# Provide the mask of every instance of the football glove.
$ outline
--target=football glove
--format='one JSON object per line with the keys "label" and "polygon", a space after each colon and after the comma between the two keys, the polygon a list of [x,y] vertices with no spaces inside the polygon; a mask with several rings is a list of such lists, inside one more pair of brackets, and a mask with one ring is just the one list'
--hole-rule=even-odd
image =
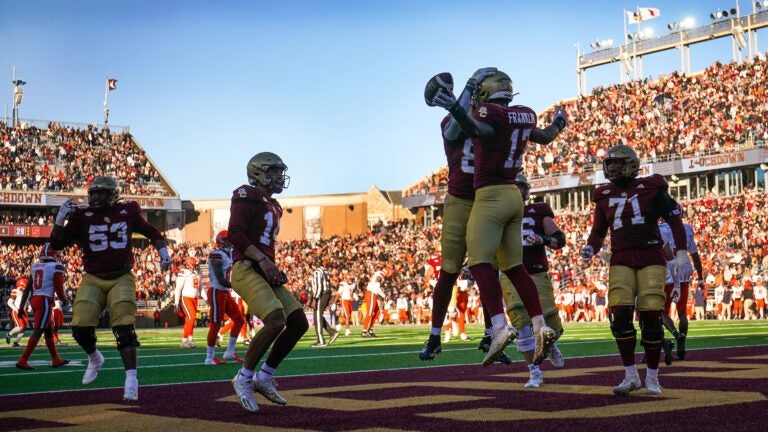
{"label": "football glove", "polygon": [[440,107],[449,111],[453,107],[458,103],[453,93],[445,89],[439,89],[433,99],[434,106]]}
{"label": "football glove", "polygon": [[590,245],[586,245],[580,250],[580,255],[585,261],[589,261],[594,255],[594,250],[592,246]]}
{"label": "football glove", "polygon": [[681,288],[679,283],[676,283],[670,294],[671,301],[676,304],[679,300],[681,295]]}
{"label": "football glove", "polygon": [[562,130],[566,127],[567,123],[567,112],[562,108],[558,107],[554,112],[553,121],[553,123],[557,124],[560,128],[560,130]]}
{"label": "football glove", "polygon": [[70,214],[74,212],[77,206],[72,199],[68,199],[61,205],[56,216],[55,221],[55,225],[63,226]]}
{"label": "football glove", "polygon": [[534,233],[527,235],[525,238],[525,243],[528,245],[539,245],[543,244],[544,240],[543,237],[535,233]]}
{"label": "football glove", "polygon": [[435,102],[435,98],[441,90],[446,90],[450,93],[453,89],[453,79],[451,73],[446,72],[435,75],[431,78],[425,86],[424,95],[425,101],[428,106],[438,106]]}
{"label": "football glove", "polygon": [[160,267],[162,271],[166,271],[169,267],[171,263],[171,259],[170,255],[165,247],[163,247],[158,250],[161,259],[160,260]]}
{"label": "football glove", "polygon": [[680,282],[688,282],[693,274],[693,269],[688,254],[687,250],[680,250],[682,251],[677,251],[675,259],[675,269],[678,274]]}

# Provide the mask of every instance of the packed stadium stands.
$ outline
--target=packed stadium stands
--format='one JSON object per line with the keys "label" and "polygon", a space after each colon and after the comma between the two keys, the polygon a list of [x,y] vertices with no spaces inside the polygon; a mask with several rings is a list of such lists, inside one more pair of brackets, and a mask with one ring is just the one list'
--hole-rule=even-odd
{"label": "packed stadium stands", "polygon": [[[747,140],[768,140],[768,95],[766,88],[768,60],[755,59],[742,63],[715,63],[700,74],[688,76],[677,72],[660,76],[658,80],[649,79],[595,88],[590,95],[564,104],[569,114],[569,127],[549,146],[530,144],[525,157],[525,172],[531,178],[598,170],[605,151],[620,139],[633,146],[643,160],[652,162],[693,155],[702,155],[725,152],[735,149],[737,143]],[[447,184],[447,166],[405,189],[404,196],[435,193]],[[548,124],[552,113],[550,109],[539,115],[540,126]]]}
{"label": "packed stadium stands", "polygon": [[[688,155],[727,152],[746,140],[768,140],[768,97],[765,90],[767,61],[757,60],[738,64],[714,64],[699,75],[686,76],[676,73],[659,78],[595,89],[590,96],[566,103],[571,125],[550,147],[533,145],[527,150],[526,171],[530,177],[596,170],[606,149],[622,138],[632,145],[648,163]],[[173,193],[127,130],[116,134],[90,126],[78,127],[49,123],[43,129],[28,123],[12,129],[0,123],[0,190],[70,191],[85,188],[99,165],[121,180],[124,195],[166,196]],[[298,296],[308,290],[310,275],[321,263],[330,269],[333,286],[347,273],[362,291],[374,270],[391,269],[392,276],[383,284],[392,302],[403,293],[410,297],[413,322],[427,322],[431,287],[423,281],[424,267],[440,237],[440,220],[428,228],[412,221],[381,222],[362,235],[287,242],[277,246],[277,264],[289,274],[288,288]],[[708,289],[710,309],[715,310],[714,290],[718,285],[750,286],[768,274],[768,209],[767,196],[753,185],[724,196],[714,189],[694,201],[683,201],[687,220],[696,231]],[[588,236],[590,212],[559,212],[556,219],[567,236],[567,246],[549,254],[557,294],[589,303],[596,292],[608,286],[605,261],[610,251],[604,248],[590,264],[584,263],[577,252]],[[212,245],[180,243],[170,246],[175,266],[161,273],[156,252],[150,247],[134,249],[139,305],[169,305],[178,266],[185,257],[194,255],[203,266]],[[6,317],[5,301],[15,279],[26,273],[37,249],[28,243],[3,240],[0,244],[0,317]],[[1,224],[51,225],[51,209],[16,206],[1,209]],[[76,247],[61,252],[68,267],[67,285],[71,295],[82,276],[82,263]],[[446,169],[432,174],[406,190],[409,195],[435,193],[446,184]],[[544,112],[539,121],[548,123],[550,112]]]}

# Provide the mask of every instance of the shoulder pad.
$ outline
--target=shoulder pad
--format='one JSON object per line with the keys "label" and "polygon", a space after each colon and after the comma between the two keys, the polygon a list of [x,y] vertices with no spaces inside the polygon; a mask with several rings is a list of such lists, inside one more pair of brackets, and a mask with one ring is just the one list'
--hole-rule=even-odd
{"label": "shoulder pad", "polygon": [[551,207],[548,203],[544,202],[540,203],[537,203],[537,204],[541,210],[541,213],[552,218],[554,218],[554,213]]}
{"label": "shoulder pad", "polygon": [[652,174],[652,175],[638,179],[647,185],[657,188],[662,188],[666,189],[668,186],[666,179],[662,176],[658,174]]}
{"label": "shoulder pad", "polygon": [[592,195],[592,202],[596,202],[605,198],[611,193],[611,184],[610,183],[599,186],[593,190]]}
{"label": "shoulder pad", "polygon": [[250,185],[242,185],[233,191],[232,200],[260,200],[264,195],[256,188]]}

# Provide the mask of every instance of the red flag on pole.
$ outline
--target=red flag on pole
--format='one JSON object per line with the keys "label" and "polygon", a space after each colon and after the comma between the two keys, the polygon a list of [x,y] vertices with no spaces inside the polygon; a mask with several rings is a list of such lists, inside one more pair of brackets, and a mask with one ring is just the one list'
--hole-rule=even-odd
{"label": "red flag on pole", "polygon": [[115,79],[108,79],[108,89],[109,91],[116,90],[117,86],[117,80]]}

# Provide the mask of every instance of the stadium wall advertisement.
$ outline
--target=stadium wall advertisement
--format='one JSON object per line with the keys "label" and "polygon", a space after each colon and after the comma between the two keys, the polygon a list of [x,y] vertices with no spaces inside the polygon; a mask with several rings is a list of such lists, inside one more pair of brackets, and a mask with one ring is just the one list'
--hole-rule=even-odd
{"label": "stadium wall advertisement", "polygon": [[[21,191],[7,191],[5,192],[0,192],[0,204],[4,205],[25,206],[59,206],[70,198],[85,204],[88,196],[79,194],[69,195]],[[121,198],[138,202],[142,209],[165,210],[181,210],[181,200],[177,199],[139,196],[123,196]]]}
{"label": "stadium wall advertisement", "polygon": [[[640,176],[645,176],[655,173],[665,175],[680,174],[715,170],[741,166],[758,165],[768,162],[768,148],[756,148],[737,152],[693,157],[655,163],[641,164],[640,169]],[[591,172],[586,172],[555,176],[530,179],[531,193],[555,190],[602,184],[607,182],[601,169]],[[406,208],[415,208],[443,204],[447,191],[443,189],[435,193],[404,197],[402,205]]]}

